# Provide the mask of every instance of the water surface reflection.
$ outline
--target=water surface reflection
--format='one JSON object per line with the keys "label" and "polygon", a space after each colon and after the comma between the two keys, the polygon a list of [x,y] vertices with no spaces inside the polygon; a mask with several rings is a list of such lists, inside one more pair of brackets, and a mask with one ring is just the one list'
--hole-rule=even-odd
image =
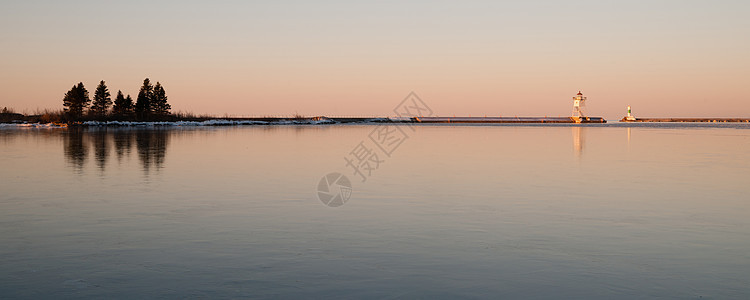
{"label": "water surface reflection", "polygon": [[585,128],[583,127],[572,127],[573,146],[576,157],[580,158],[583,154],[583,152],[585,144]]}
{"label": "water surface reflection", "polygon": [[747,180],[750,169],[750,128],[720,128],[701,126],[607,124],[602,126],[417,126],[408,143],[403,144],[365,183],[352,181],[352,199],[336,209],[322,204],[315,193],[321,175],[334,171],[351,174],[341,158],[373,131],[373,126],[265,126],[191,129],[73,128],[66,130],[0,130],[0,298],[291,298],[360,299],[364,298],[659,299],[748,299],[750,295],[750,238],[750,215]]}
{"label": "water surface reflection", "polygon": [[[171,136],[186,134],[196,134],[202,130],[178,129],[163,129],[99,128],[90,128],[74,127],[64,131],[60,134],[64,139],[63,148],[66,159],[75,172],[82,172],[92,152],[95,165],[102,171],[106,171],[113,150],[118,163],[131,156],[134,149],[141,164],[142,170],[148,173],[150,170],[163,168],[167,154]],[[581,158],[584,154],[586,135],[586,128],[581,126],[571,127],[573,152],[576,158]],[[297,126],[288,128],[296,136],[315,130],[324,130],[321,128],[317,128]],[[269,126],[256,129],[272,134],[280,128]],[[630,139],[630,128],[628,128],[628,143]]]}
{"label": "water surface reflection", "polygon": [[107,128],[70,128],[63,134],[64,140],[64,153],[68,161],[76,172],[82,172],[92,150],[95,164],[102,171],[106,170],[113,146],[119,163],[135,149],[142,168],[146,172],[162,168],[166,157],[170,136],[176,131],[168,129],[129,129]]}

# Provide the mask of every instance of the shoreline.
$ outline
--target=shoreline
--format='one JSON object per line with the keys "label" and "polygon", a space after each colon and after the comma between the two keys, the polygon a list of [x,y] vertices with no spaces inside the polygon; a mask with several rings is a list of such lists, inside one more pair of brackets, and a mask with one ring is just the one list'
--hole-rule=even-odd
{"label": "shoreline", "polygon": [[[516,124],[521,125],[603,125],[609,123],[606,119],[599,117],[592,117],[576,122],[575,118],[569,117],[425,117],[417,118],[361,117],[302,117],[292,118],[270,117],[241,117],[237,118],[213,118],[170,121],[89,121],[70,123],[52,122],[48,123],[23,121],[0,122],[0,128],[43,128],[128,127],[199,127],[222,126],[254,126],[264,125],[268,126],[283,125],[356,125],[379,124],[429,125],[479,125],[483,124],[508,125]],[[638,118],[634,120],[628,120],[624,118],[609,124],[616,125],[658,123],[665,124],[672,123],[697,124],[745,124],[750,123],[750,119],[746,118]]]}
{"label": "shoreline", "polygon": [[603,117],[587,117],[583,118],[567,117],[435,117],[350,117],[330,117],[318,116],[316,117],[295,117],[291,118],[273,117],[199,118],[193,118],[181,120],[159,121],[120,121],[116,120],[100,121],[94,120],[64,123],[58,122],[51,122],[47,123],[24,120],[15,120],[8,122],[0,122],[0,127],[93,127],[110,126],[114,127],[129,126],[223,126],[246,125],[309,125],[391,123],[420,124],[449,123],[471,123],[475,124],[506,123],[512,124],[517,123],[537,123],[541,124],[546,123],[581,124],[592,123],[608,123]]}

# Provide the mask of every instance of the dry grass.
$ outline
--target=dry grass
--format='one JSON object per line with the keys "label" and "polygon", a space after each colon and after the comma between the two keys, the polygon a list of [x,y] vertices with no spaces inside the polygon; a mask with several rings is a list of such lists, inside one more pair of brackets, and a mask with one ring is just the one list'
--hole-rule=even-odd
{"label": "dry grass", "polygon": [[3,107],[2,111],[1,109],[0,112],[0,113],[5,114],[16,114],[16,112],[13,108]]}
{"label": "dry grass", "polygon": [[178,111],[171,114],[176,120],[201,120],[216,119],[217,117],[212,115],[206,114],[196,114],[191,111]]}
{"label": "dry grass", "polygon": [[4,122],[2,123],[8,122],[21,121],[25,121],[26,117],[22,114],[17,113],[13,108],[4,107],[0,112],[0,122]]}
{"label": "dry grass", "polygon": [[67,121],[66,115],[63,109],[57,110],[52,110],[48,109],[40,110],[39,109],[35,112],[34,116],[29,116],[31,117],[38,116],[38,123],[63,123]]}

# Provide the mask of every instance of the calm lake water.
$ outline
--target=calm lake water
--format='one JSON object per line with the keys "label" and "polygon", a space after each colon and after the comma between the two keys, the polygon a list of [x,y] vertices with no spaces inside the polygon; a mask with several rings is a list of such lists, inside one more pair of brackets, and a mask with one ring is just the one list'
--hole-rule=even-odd
{"label": "calm lake water", "polygon": [[[411,126],[355,125],[212,127],[153,129],[0,129],[0,298],[316,298],[321,299],[392,298],[641,299],[750,299],[750,125],[611,124],[590,126]],[[322,176],[339,171],[351,181],[350,198],[343,180],[318,194]],[[336,203],[325,197],[337,193],[342,196]]]}

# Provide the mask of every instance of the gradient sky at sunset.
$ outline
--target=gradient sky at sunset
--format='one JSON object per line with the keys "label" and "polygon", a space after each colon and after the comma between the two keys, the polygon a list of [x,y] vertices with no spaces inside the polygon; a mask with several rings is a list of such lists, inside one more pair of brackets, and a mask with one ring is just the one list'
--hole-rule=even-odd
{"label": "gradient sky at sunset", "polygon": [[391,109],[413,90],[440,115],[504,115],[553,116],[570,114],[571,99],[580,89],[589,98],[588,113],[612,119],[621,119],[628,104],[637,116],[703,116],[750,117],[750,1],[165,1],[0,1],[0,105],[31,113],[38,108],[61,108],[63,93],[81,80],[92,93],[99,80],[106,80],[114,96],[118,89],[135,97],[144,77],[163,83],[174,111],[238,115],[392,115]]}

